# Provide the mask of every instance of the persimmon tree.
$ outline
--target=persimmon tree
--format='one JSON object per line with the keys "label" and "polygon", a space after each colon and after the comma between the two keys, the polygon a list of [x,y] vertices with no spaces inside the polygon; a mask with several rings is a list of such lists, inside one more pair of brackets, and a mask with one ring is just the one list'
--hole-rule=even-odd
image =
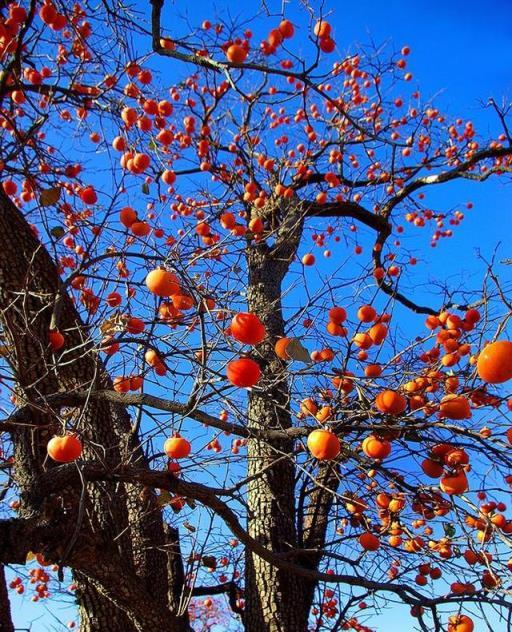
{"label": "persimmon tree", "polygon": [[2,2],[0,33],[1,74],[0,305],[3,410],[0,547],[0,630],[13,631],[7,592],[32,592],[33,601],[53,597],[66,581],[78,604],[81,632],[209,629],[211,621],[233,618],[246,631],[371,630],[381,608],[403,602],[418,629],[469,632],[490,613],[510,623],[511,602],[507,599],[512,522],[506,504],[512,477],[509,381],[512,377],[511,306],[500,269],[490,264],[478,290],[444,287],[418,300],[417,269],[476,209],[428,204],[428,191],[450,181],[464,182],[468,190],[489,178],[508,179],[512,164],[508,109],[491,102],[493,133],[487,138],[470,122],[443,114],[414,88],[407,45],[397,54],[369,50],[341,53],[328,18],[305,8],[300,25],[262,12],[249,26],[212,17],[194,25],[178,22],[163,0],[135,3]]}

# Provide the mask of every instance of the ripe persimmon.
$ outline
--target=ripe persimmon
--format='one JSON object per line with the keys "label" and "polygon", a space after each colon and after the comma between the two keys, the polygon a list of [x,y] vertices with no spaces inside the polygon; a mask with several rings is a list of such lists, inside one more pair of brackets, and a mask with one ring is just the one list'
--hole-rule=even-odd
{"label": "ripe persimmon", "polygon": [[465,473],[463,469],[459,469],[453,473],[447,474],[440,479],[440,486],[441,490],[449,495],[458,495],[462,494],[468,490],[468,481]]}
{"label": "ripe persimmon", "polygon": [[425,474],[431,478],[439,478],[443,473],[444,469],[442,464],[437,461],[430,459],[424,459],[421,464],[422,469]]}
{"label": "ripe persimmon", "polygon": [[80,194],[80,198],[84,203],[88,205],[94,205],[97,201],[97,195],[95,190],[93,186],[88,186],[81,190]]}
{"label": "ripe persimmon", "polygon": [[176,293],[171,296],[174,308],[179,311],[187,311],[191,309],[195,306],[195,301],[193,297],[187,294],[180,293]]}
{"label": "ripe persimmon", "polygon": [[480,352],[477,362],[477,371],[480,378],[487,383],[496,384],[505,382],[512,378],[512,341],[500,340],[488,345]]}
{"label": "ripe persimmon", "polygon": [[240,312],[234,316],[231,322],[230,329],[231,334],[236,340],[245,344],[254,345],[260,344],[264,339],[266,335],[266,331],[265,327],[257,315],[249,312]]}
{"label": "ripe persimmon", "polygon": [[368,334],[374,344],[378,345],[382,344],[388,333],[388,329],[385,325],[381,323],[377,323],[370,328]]}
{"label": "ripe persimmon", "polygon": [[311,398],[306,398],[301,401],[300,408],[301,413],[306,416],[309,415],[315,416],[318,410],[318,407],[315,401]]}
{"label": "ripe persimmon", "polygon": [[248,50],[242,46],[235,44],[231,44],[226,51],[226,57],[230,63],[241,64],[245,61],[248,55]]}
{"label": "ripe persimmon", "polygon": [[330,37],[332,31],[332,27],[327,21],[323,20],[318,20],[314,28],[314,35],[321,39]]}
{"label": "ripe persimmon", "polygon": [[357,347],[364,350],[369,349],[373,345],[373,341],[367,333],[363,332],[359,332],[355,334],[352,340]]}
{"label": "ripe persimmon", "polygon": [[342,307],[335,306],[329,309],[328,316],[330,321],[338,325],[340,325],[346,320],[347,316],[346,310]]}
{"label": "ripe persimmon", "polygon": [[228,363],[226,368],[227,378],[233,385],[244,388],[248,388],[254,386],[259,380],[261,376],[261,370],[258,363],[254,360],[250,358],[239,358]]}
{"label": "ripe persimmon", "polygon": [[390,442],[385,439],[380,438],[374,435],[370,435],[363,440],[362,447],[363,451],[369,458],[381,460],[387,458],[391,452],[392,446]]}
{"label": "ripe persimmon", "polygon": [[127,393],[130,389],[130,378],[125,376],[116,376],[113,380],[113,387],[115,391],[121,393]]}
{"label": "ripe persimmon", "polygon": [[50,345],[53,351],[57,351],[63,347],[65,343],[65,339],[62,333],[59,330],[49,331],[48,337]]}
{"label": "ripe persimmon", "polygon": [[148,273],[145,281],[148,288],[154,295],[161,297],[169,297],[179,292],[179,281],[177,276],[171,272],[162,268],[157,268]]}
{"label": "ripe persimmon", "polygon": [[448,632],[473,632],[474,628],[474,624],[472,619],[466,615],[462,614],[457,614],[449,617],[448,622]]}
{"label": "ripe persimmon", "polygon": [[131,224],[130,228],[132,232],[135,236],[142,237],[149,235],[151,231],[151,227],[147,222],[143,221],[136,221]]}
{"label": "ripe persimmon", "polygon": [[381,365],[377,364],[370,364],[365,367],[364,372],[366,377],[370,378],[374,378],[379,377],[382,373],[382,369]]}
{"label": "ripe persimmon", "polygon": [[387,414],[395,415],[403,413],[407,407],[407,399],[399,393],[390,389],[386,389],[378,394],[375,401],[375,405],[380,412]]}
{"label": "ripe persimmon", "polygon": [[378,537],[374,534],[370,532],[365,532],[359,536],[359,542],[362,548],[367,551],[377,551],[380,547],[380,541]]}
{"label": "ripe persimmon", "polygon": [[220,216],[220,222],[222,227],[227,230],[231,230],[235,227],[236,223],[236,219],[233,213],[228,212],[224,213]]}
{"label": "ripe persimmon", "polygon": [[76,460],[82,455],[82,443],[75,435],[69,434],[62,436],[55,436],[47,443],[47,454],[55,461],[61,463],[68,463]]}
{"label": "ripe persimmon", "polygon": [[371,322],[376,318],[377,314],[376,310],[370,305],[364,305],[359,308],[357,314],[357,318],[361,321],[365,323]]}
{"label": "ripe persimmon", "polygon": [[189,441],[179,436],[175,436],[167,439],[164,444],[164,451],[166,455],[170,458],[177,459],[186,458],[190,453],[191,449],[191,445]]}
{"label": "ripe persimmon", "polygon": [[293,37],[295,31],[294,26],[292,22],[288,20],[282,20],[279,25],[279,30],[281,34],[284,39],[289,39]]}
{"label": "ripe persimmon", "polygon": [[[319,46],[322,51],[326,53],[330,53],[334,51],[336,45],[334,41],[329,37],[324,37],[326,38],[321,38],[319,41]],[[358,254],[357,251],[356,249],[356,253]],[[358,247],[355,248],[357,249]]]}
{"label": "ripe persimmon", "polygon": [[130,207],[124,207],[120,213],[120,222],[127,228],[131,227],[133,223],[137,221],[137,214],[135,210]]}
{"label": "ripe persimmon", "polygon": [[139,334],[143,332],[145,328],[145,323],[141,319],[134,317],[128,317],[126,323],[126,329],[129,333],[134,334]]}
{"label": "ripe persimmon", "polygon": [[174,171],[170,170],[164,170],[162,173],[161,178],[164,183],[170,186],[171,185],[176,181],[176,175]]}
{"label": "ripe persimmon", "polygon": [[282,337],[277,340],[274,346],[274,350],[277,356],[281,359],[286,361],[291,359],[286,350],[290,342],[290,338],[286,337]]}
{"label": "ripe persimmon", "polygon": [[467,419],[471,417],[471,409],[469,401],[466,397],[452,393],[449,393],[442,398],[440,406],[440,412],[442,416],[449,419],[458,420]]}
{"label": "ripe persimmon", "polygon": [[328,430],[320,429],[315,429],[308,436],[307,445],[310,452],[317,460],[333,460],[338,456],[341,450],[341,443],[334,433]]}

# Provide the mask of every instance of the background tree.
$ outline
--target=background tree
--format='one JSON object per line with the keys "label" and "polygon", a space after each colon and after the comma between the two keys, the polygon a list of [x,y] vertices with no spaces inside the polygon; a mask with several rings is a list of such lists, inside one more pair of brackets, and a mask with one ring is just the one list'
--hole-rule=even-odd
{"label": "background tree", "polygon": [[[267,37],[259,43],[247,24],[217,19],[190,27],[167,21],[162,0],[126,8],[114,2],[70,4],[31,1],[4,5],[0,35],[3,72],[1,79],[0,312],[6,419],[2,422],[5,517],[0,523],[0,564],[19,565],[38,554],[29,575],[38,599],[49,596],[53,572],[62,582],[65,568],[71,569],[82,630],[188,630],[197,621],[207,628],[219,594],[225,594],[233,615],[248,632],[370,628],[372,614],[396,599],[408,605],[420,629],[471,631],[476,607],[484,619],[493,607],[504,620],[511,615],[506,595],[511,522],[505,512],[511,462],[506,384],[512,376],[508,291],[491,265],[480,290],[442,287],[425,306],[417,300],[417,251],[425,237],[401,241],[406,228],[431,230],[430,246],[450,237],[464,218],[463,211],[431,208],[424,192],[450,181],[508,177],[512,152],[506,109],[493,103],[496,131],[485,139],[470,121],[448,118],[411,87],[407,45],[396,55],[359,51],[340,57],[328,18],[304,9],[300,41],[289,19],[261,16]],[[177,85],[166,86],[165,71],[171,63],[186,73]],[[8,607],[3,607],[0,629],[12,630]],[[10,583],[20,593],[26,588],[21,575]],[[0,604],[5,602],[6,584],[0,580]],[[409,321],[407,311],[424,317]]]}

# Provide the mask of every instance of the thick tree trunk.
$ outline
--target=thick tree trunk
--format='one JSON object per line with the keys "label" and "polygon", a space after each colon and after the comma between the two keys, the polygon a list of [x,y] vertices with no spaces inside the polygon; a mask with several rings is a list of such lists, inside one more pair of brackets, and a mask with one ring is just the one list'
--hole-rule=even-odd
{"label": "thick tree trunk", "polygon": [[[168,556],[161,512],[154,495],[136,486],[119,486],[109,483],[87,484],[83,493],[65,489],[55,497],[40,499],[37,493],[38,474],[54,465],[46,457],[46,444],[53,433],[62,433],[63,428],[59,408],[52,409],[51,396],[86,389],[111,388],[110,379],[91,347],[87,332],[69,296],[61,285],[54,263],[17,208],[0,188],[0,316],[4,335],[11,350],[8,358],[18,383],[20,404],[28,404],[27,420],[30,424],[14,434],[15,458],[14,478],[20,490],[21,517],[32,517],[43,514],[61,524],[69,524],[69,539],[45,551],[52,561],[70,566],[76,571],[78,601],[85,630],[109,630],[128,632],[156,627],[160,630],[179,632],[189,629],[186,617],[175,617],[171,610],[169,583],[182,579],[168,575]],[[103,461],[111,468],[122,462],[146,464],[137,437],[131,433],[130,419],[124,408],[104,402],[92,402],[84,409],[74,411],[76,429],[84,439],[84,458]],[[52,316],[67,339],[61,364],[49,348],[48,337]],[[131,583],[136,588],[133,609],[125,586]],[[111,574],[105,572],[102,557],[109,559]],[[182,589],[173,586],[173,594]]]}
{"label": "thick tree trunk", "polygon": [[[251,429],[285,429],[291,426],[288,386],[282,364],[273,351],[274,341],[284,333],[281,299],[281,283],[288,266],[286,262],[272,256],[269,248],[264,244],[250,248],[248,255],[249,276],[248,299],[249,309],[261,318],[267,328],[268,340],[257,348],[262,369],[262,381],[250,394],[248,410],[248,424]],[[254,477],[248,485],[248,498],[249,512],[248,529],[251,536],[274,552],[285,552],[297,547],[297,538],[295,516],[295,468],[293,458],[289,457],[293,450],[293,441],[261,441],[251,438],[248,443],[248,477]],[[306,632],[309,605],[304,604],[304,582],[301,578],[282,571],[264,561],[259,557],[248,552],[246,558],[246,606],[245,623],[247,632]]]}
{"label": "thick tree trunk", "polygon": [[77,581],[78,587],[76,591],[76,596],[79,606],[80,632],[94,632],[98,630],[111,630],[114,632],[123,632],[123,630],[134,630],[134,625],[127,615],[110,600],[105,598],[94,586],[87,578],[78,573],[74,573],[74,579]]}
{"label": "thick tree trunk", "polygon": [[12,620],[6,581],[4,566],[0,564],[0,632],[14,632],[14,626]]}

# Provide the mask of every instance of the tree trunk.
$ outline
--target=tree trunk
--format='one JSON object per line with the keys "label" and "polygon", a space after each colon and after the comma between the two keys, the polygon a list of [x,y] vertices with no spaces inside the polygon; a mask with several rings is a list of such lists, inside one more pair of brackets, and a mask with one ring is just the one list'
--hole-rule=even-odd
{"label": "tree trunk", "polygon": [[76,593],[79,608],[80,632],[94,632],[100,630],[111,630],[114,632],[122,632],[125,630],[135,630],[133,623],[129,618],[128,615],[119,608],[111,601],[103,596],[86,577],[77,572],[73,573],[78,586]]}
{"label": "tree trunk", "polygon": [[0,565],[0,632],[14,632],[14,627],[11,616],[10,604],[8,596],[4,565]]}
{"label": "tree trunk", "polygon": [[[262,379],[249,396],[248,417],[249,429],[285,429],[291,426],[289,407],[289,390],[282,363],[272,351],[276,338],[285,335],[281,301],[281,283],[288,266],[287,262],[273,256],[268,246],[263,244],[249,248],[248,254],[249,277],[248,298],[249,309],[260,317],[266,327],[268,338],[256,351],[262,368]],[[297,538],[295,516],[295,469],[293,457],[285,456],[293,453],[293,441],[264,441],[250,439],[248,443],[248,477],[256,476],[248,485],[248,502],[249,510],[248,529],[251,536],[274,552],[285,552],[297,547]],[[309,607],[303,605],[304,583],[302,579],[278,569],[248,551],[246,557],[246,606],[245,623],[247,632],[306,632]]]}
{"label": "tree trunk", "polygon": [[[176,617],[169,606],[169,584],[181,579],[168,575],[168,556],[161,512],[154,495],[137,486],[120,486],[110,483],[87,483],[83,494],[67,488],[50,498],[39,498],[37,492],[37,477],[43,470],[55,466],[46,456],[46,444],[53,434],[63,432],[60,409],[51,405],[51,396],[87,389],[112,388],[110,378],[91,347],[88,333],[58,276],[55,265],[44,247],[35,236],[23,216],[0,188],[0,317],[4,335],[10,350],[9,360],[18,386],[18,405],[27,404],[27,424],[13,435],[15,454],[14,479],[20,490],[20,517],[32,517],[43,514],[60,525],[68,524],[69,538],[67,542],[52,543],[45,553],[52,562],[71,566],[76,572],[80,613],[86,630],[109,630],[129,632],[154,628],[178,632],[190,629],[186,617]],[[90,402],[83,410],[73,409],[74,427],[84,439],[84,457],[89,460],[100,460],[112,468],[122,462],[136,462],[143,467],[146,463],[138,439],[132,432],[129,416],[123,407],[105,402]],[[48,346],[48,332],[55,321],[66,340],[62,364]],[[125,586],[131,583],[137,587],[132,609]],[[110,576],[103,567],[103,559],[108,559],[111,566]]]}

